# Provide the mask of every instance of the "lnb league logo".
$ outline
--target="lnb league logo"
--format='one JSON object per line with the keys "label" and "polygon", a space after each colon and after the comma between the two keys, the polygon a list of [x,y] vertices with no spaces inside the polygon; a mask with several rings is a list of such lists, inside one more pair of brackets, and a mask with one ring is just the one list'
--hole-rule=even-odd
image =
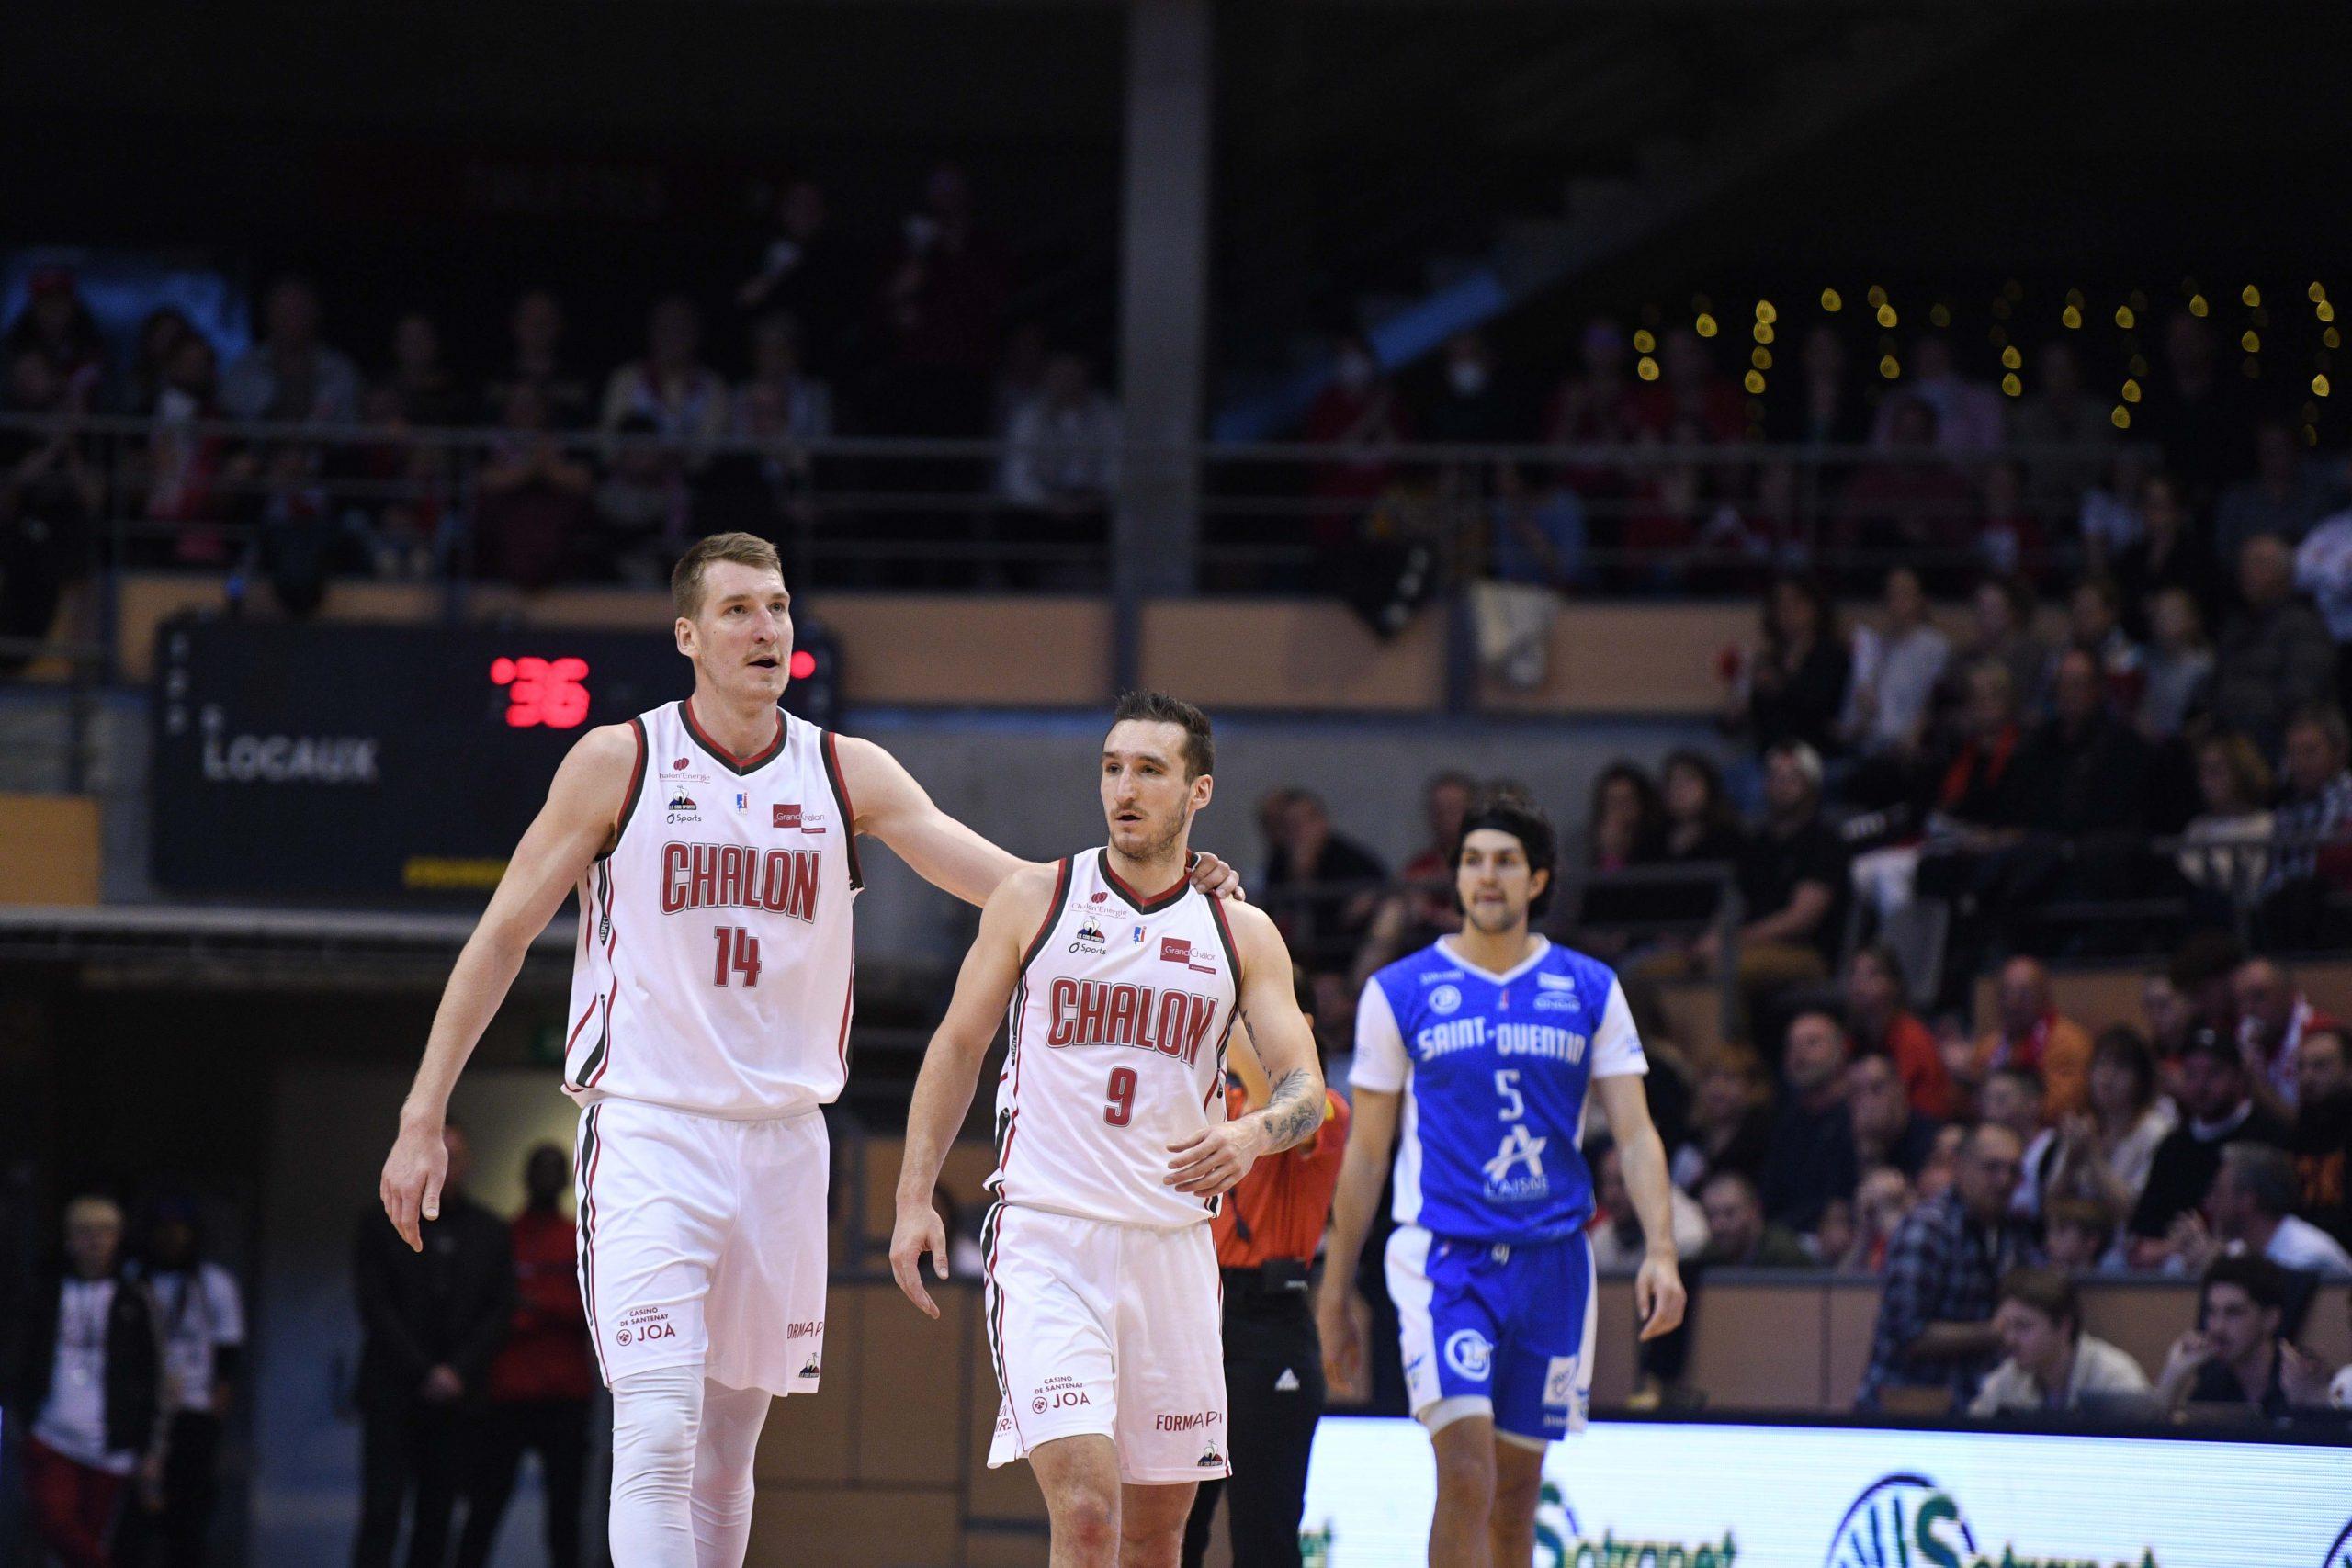
{"label": "lnb league logo", "polygon": [[1896,1472],[1875,1482],[1849,1506],[1833,1536],[1824,1568],[1964,1568],[1978,1552],[1975,1540],[1955,1500],[1927,1476]]}

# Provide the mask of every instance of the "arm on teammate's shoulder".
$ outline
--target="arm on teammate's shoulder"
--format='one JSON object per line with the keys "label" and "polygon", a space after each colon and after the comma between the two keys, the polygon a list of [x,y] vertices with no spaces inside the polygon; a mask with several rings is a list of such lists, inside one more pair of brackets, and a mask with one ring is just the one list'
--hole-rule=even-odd
{"label": "arm on teammate's shoulder", "polygon": [[1260,1120],[1269,1153],[1289,1148],[1312,1139],[1325,1115],[1325,1087],[1311,1027],[1298,1005],[1292,962],[1284,942],[1270,917],[1248,905],[1232,905],[1224,910],[1240,966],[1238,1004],[1247,1021],[1254,1052],[1271,1084],[1265,1107],[1250,1114]]}
{"label": "arm on teammate's shoulder", "polygon": [[844,736],[837,738],[836,750],[855,831],[878,839],[924,879],[967,903],[984,907],[1006,878],[1020,869],[1043,869],[1011,854],[944,811],[903,766],[883,748],[870,741]]}

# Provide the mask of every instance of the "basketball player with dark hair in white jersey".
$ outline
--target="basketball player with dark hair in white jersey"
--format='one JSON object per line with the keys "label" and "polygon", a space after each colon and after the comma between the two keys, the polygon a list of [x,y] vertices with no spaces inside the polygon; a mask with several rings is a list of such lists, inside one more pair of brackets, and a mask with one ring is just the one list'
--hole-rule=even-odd
{"label": "basketball player with dark hair in white jersey", "polygon": [[[1309,1139],[1324,1117],[1324,1087],[1283,937],[1260,910],[1203,896],[1184,880],[1189,826],[1213,793],[1211,727],[1197,708],[1156,693],[1123,698],[1102,751],[1100,786],[1109,845],[1012,875],[989,898],[945,1018],[932,1040],[910,1104],[890,1262],[900,1288],[927,1314],[939,1315],[919,1273],[924,1251],[946,1278],[946,1237],[931,1196],[1001,1018],[1007,1020],[1009,1050],[999,1085],[992,1206],[983,1232],[989,1343],[1002,1398],[989,1464],[1028,1458],[1049,1507],[1052,1568],[1174,1568],[1198,1480],[1228,1473],[1219,1277],[1209,1223],[1218,1202],[1258,1158]],[[1270,1088],[1262,1109],[1227,1120],[1227,1039],[1243,1017]]]}
{"label": "basketball player with dark hair in white jersey", "polygon": [[[386,1213],[413,1247],[436,1215],[447,1167],[441,1134],[453,1086],[537,935],[574,890],[581,908],[563,1087],[583,1108],[578,1141],[580,1278],[600,1367],[615,1395],[612,1552],[617,1568],[737,1568],[750,1533],[753,1451],[771,1398],[818,1388],[825,1314],[828,1140],[820,1110],[842,1089],[852,1008],[852,899],[862,885],[854,837],[877,837],[932,884],[976,905],[1028,865],[947,816],[882,748],[820,729],[780,709],[792,651],[791,603],[775,547],[748,534],[724,534],[697,542],[673,574],[675,643],[695,671],[691,697],[585,735],[568,755],[449,978],[379,1186]],[[1203,855],[1193,883],[1229,891],[1231,872]]]}

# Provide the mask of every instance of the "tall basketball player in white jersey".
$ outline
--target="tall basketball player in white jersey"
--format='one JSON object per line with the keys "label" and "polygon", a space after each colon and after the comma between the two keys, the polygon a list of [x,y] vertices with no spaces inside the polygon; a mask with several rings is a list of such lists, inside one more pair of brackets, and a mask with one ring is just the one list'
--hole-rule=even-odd
{"label": "tall basketball player in white jersey", "polygon": [[[1198,1479],[1227,1473],[1219,1280],[1208,1219],[1257,1158],[1310,1138],[1323,1117],[1324,1088],[1283,938],[1260,910],[1203,896],[1184,880],[1190,821],[1212,796],[1209,721],[1193,705],[1153,693],[1122,699],[1102,754],[1100,789],[1110,842],[1048,866],[1016,872],[990,899],[913,1091],[890,1258],[899,1287],[926,1314],[939,1315],[919,1273],[924,1251],[945,1278],[946,1240],[931,1195],[1001,1018],[1011,1042],[998,1092],[996,1197],[984,1234],[989,1342],[1002,1398],[989,1464],[1029,1459],[1049,1507],[1052,1568],[1174,1568]],[[1244,1016],[1272,1089],[1262,1110],[1226,1121],[1226,1045],[1235,1020]]]}
{"label": "tall basketball player in white jersey", "polygon": [[[567,757],[449,979],[380,1184],[387,1214],[413,1247],[436,1214],[447,1164],[440,1134],[453,1085],[539,932],[575,889],[581,908],[563,1087],[583,1106],[578,1140],[580,1277],[597,1354],[616,1403],[611,1541],[616,1568],[737,1568],[749,1540],[754,1446],[771,1398],[818,1388],[825,1314],[828,1141],[820,1110],[843,1088],[852,1004],[852,900],[861,886],[855,835],[878,837],[932,884],[978,905],[1027,864],[944,815],[880,747],[820,730],[779,708],[793,646],[789,599],[775,547],[750,535],[727,533],[695,545],[673,573],[676,644],[695,671],[691,697],[584,736]],[[1204,855],[1194,881],[1226,892],[1232,874]]]}

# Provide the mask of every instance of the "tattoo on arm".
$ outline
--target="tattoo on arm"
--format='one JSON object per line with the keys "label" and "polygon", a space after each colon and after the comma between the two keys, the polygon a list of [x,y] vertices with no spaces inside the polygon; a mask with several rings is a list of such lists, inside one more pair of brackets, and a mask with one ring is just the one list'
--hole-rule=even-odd
{"label": "tattoo on arm", "polygon": [[1322,1108],[1310,1098],[1314,1076],[1305,1068],[1292,1068],[1272,1086],[1267,1108],[1261,1112],[1274,1150],[1287,1149],[1307,1140],[1320,1124]]}

